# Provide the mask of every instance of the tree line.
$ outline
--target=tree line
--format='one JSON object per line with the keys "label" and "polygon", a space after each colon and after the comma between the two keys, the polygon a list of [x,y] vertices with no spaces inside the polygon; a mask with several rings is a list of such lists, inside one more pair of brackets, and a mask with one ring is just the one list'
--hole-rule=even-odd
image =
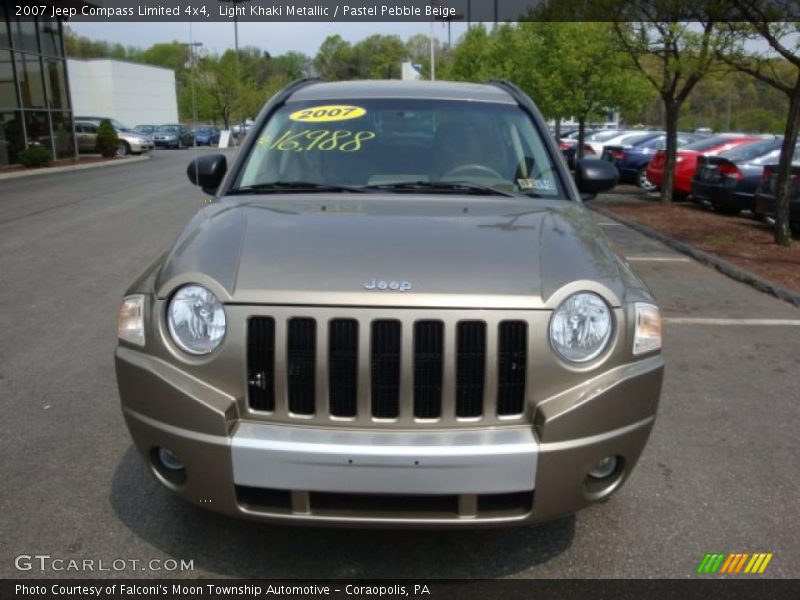
{"label": "tree line", "polygon": [[[734,23],[711,12],[694,14],[692,20],[675,20],[673,0],[654,0],[648,3],[561,0],[557,3],[543,3],[543,10],[557,11],[529,21],[492,26],[474,25],[450,48],[435,39],[436,75],[439,79],[482,82],[496,77],[513,81],[532,97],[545,117],[557,121],[575,118],[581,131],[578,149],[580,153],[584,128],[611,109],[620,110],[627,125],[655,126],[667,130],[667,161],[661,201],[672,201],[672,167],[676,160],[677,130],[709,127],[713,129],[785,134],[784,155],[778,170],[778,220],[776,242],[789,245],[787,186],[791,157],[800,122],[800,23],[779,21],[774,16],[760,11],[760,0],[731,0],[741,11]],[[354,44],[335,34],[326,38],[313,58],[297,52],[275,55],[254,47],[240,48],[238,59],[233,49],[217,54],[200,49],[193,54],[188,46],[177,41],[157,44],[145,49],[89,40],[66,30],[67,55],[79,58],[105,57],[166,67],[176,71],[180,119],[217,123],[227,127],[241,119],[255,116],[269,97],[288,82],[303,76],[318,75],[328,80],[399,78],[401,61],[408,60],[421,65],[423,79],[430,76],[430,38],[424,34],[404,40],[394,35],[372,35]],[[598,22],[596,14],[587,14],[584,22],[573,21],[580,10],[601,11],[606,21]],[[572,21],[558,18],[559,11],[567,11]],[[637,13],[619,13],[637,4]],[[770,0],[771,6],[784,0]]]}

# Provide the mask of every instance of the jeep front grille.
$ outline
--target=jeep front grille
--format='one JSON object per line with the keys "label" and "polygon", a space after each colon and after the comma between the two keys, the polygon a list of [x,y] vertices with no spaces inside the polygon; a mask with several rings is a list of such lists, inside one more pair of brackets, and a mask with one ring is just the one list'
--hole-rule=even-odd
{"label": "jeep front grille", "polygon": [[358,321],[351,319],[335,319],[329,323],[329,354],[328,358],[329,376],[328,383],[331,415],[348,418],[355,417],[357,413],[358,349]]}
{"label": "jeep front grille", "polygon": [[362,311],[325,309],[326,317],[291,314],[286,308],[276,310],[276,316],[253,316],[248,319],[247,332],[248,405],[253,415],[276,421],[289,422],[302,419],[355,425],[488,423],[504,421],[517,422],[524,417],[529,359],[528,323],[523,320],[509,320],[481,311],[481,318],[435,318],[435,311],[414,311],[414,315],[395,318],[387,311]]}

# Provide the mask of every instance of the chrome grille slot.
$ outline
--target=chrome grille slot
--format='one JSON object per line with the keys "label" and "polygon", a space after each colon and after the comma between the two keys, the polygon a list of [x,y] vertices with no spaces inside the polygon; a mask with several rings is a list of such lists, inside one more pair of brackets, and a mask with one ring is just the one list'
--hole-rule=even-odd
{"label": "chrome grille slot", "polygon": [[481,321],[463,321],[458,323],[457,336],[456,363],[456,415],[461,418],[471,418],[480,417],[483,413],[484,382],[486,365],[486,324]]}
{"label": "chrome grille slot", "polygon": [[442,321],[417,321],[414,326],[414,417],[421,419],[435,419],[440,417],[442,412],[442,390],[444,327]]}
{"label": "chrome grille slot", "polygon": [[529,382],[532,364],[529,349],[530,328],[539,325],[541,317],[533,312],[516,319],[507,312],[415,309],[401,310],[319,307],[264,307],[262,313],[245,317],[248,341],[246,403],[252,418],[282,423],[304,421],[323,426],[348,427],[403,428],[471,427],[526,422],[531,416]]}
{"label": "chrome grille slot", "polygon": [[251,407],[256,410],[272,412],[275,408],[274,379],[275,320],[270,317],[253,317],[248,320],[248,391]]}
{"label": "chrome grille slot", "polygon": [[287,363],[287,371],[289,410],[292,414],[303,415],[313,415],[315,411],[315,385],[316,327],[316,320],[308,318],[292,318],[288,324]]}
{"label": "chrome grille slot", "polygon": [[527,366],[527,324],[523,321],[504,321],[499,324],[498,337],[498,372],[497,411],[498,415],[504,416],[521,414],[524,409],[524,401]]}
{"label": "chrome grille slot", "polygon": [[401,323],[392,319],[372,322],[371,349],[370,353],[371,375],[372,416],[381,419],[396,419],[399,415]]}
{"label": "chrome grille slot", "polygon": [[358,321],[354,319],[336,319],[329,322],[328,366],[329,376],[328,384],[329,390],[330,414],[336,417],[351,418],[357,415],[358,351]]}

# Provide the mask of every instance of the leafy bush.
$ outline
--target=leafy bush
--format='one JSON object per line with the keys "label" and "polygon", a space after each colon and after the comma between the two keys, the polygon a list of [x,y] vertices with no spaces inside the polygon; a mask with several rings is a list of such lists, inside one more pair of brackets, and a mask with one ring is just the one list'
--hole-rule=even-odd
{"label": "leafy bush", "polygon": [[116,131],[109,120],[103,119],[100,124],[97,131],[96,146],[97,151],[100,152],[103,157],[111,157],[115,156],[117,147],[119,143],[119,138]]}
{"label": "leafy bush", "polygon": [[32,146],[19,152],[17,156],[20,163],[28,168],[37,167],[44,165],[50,162],[53,158],[52,152],[49,148],[42,146]]}

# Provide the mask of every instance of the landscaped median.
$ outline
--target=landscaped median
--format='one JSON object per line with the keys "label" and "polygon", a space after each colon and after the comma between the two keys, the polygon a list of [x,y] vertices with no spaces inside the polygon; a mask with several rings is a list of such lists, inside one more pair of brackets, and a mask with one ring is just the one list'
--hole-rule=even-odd
{"label": "landscaped median", "polygon": [[771,228],[751,218],[722,216],[695,204],[679,203],[664,205],[657,201],[631,195],[619,196],[613,194],[588,204],[592,209],[633,228],[717,269],[727,275],[800,306],[800,239],[789,248],[775,245]]}
{"label": "landscaped median", "polygon": [[77,159],[64,159],[53,161],[44,166],[27,168],[21,165],[12,165],[0,167],[0,180],[49,174],[70,171],[112,166],[146,160],[151,157],[146,154],[136,156],[131,156],[122,158],[116,157],[105,158],[98,156],[90,156]]}

